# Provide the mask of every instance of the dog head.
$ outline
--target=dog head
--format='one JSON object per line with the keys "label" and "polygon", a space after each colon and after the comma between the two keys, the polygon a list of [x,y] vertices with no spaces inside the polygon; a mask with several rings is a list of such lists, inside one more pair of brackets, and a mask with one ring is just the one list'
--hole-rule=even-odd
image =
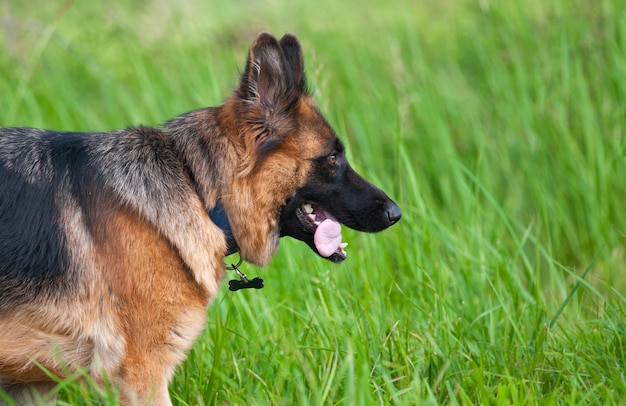
{"label": "dog head", "polygon": [[250,49],[240,85],[223,107],[220,121],[230,123],[230,135],[238,157],[238,166],[222,198],[242,259],[258,265],[267,265],[277,249],[280,236],[289,236],[305,242],[319,255],[335,262],[342,262],[346,257],[341,235],[341,224],[356,230],[367,232],[378,232],[396,223],[401,218],[401,210],[385,193],[367,181],[353,170],[346,159],[344,147],[333,130],[316,107],[306,85],[301,47],[295,36],[287,34],[279,40],[267,33],[261,33]]}

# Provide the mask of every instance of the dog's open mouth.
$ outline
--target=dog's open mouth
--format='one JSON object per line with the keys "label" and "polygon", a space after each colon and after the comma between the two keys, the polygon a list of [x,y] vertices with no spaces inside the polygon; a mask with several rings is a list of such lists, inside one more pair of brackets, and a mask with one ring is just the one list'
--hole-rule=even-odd
{"label": "dog's open mouth", "polygon": [[341,225],[337,219],[331,214],[315,204],[309,203],[303,203],[296,211],[297,218],[301,223],[313,236],[313,241],[316,249],[321,256],[329,259],[334,262],[340,262],[346,259],[346,253],[345,249],[348,244],[342,241]]}

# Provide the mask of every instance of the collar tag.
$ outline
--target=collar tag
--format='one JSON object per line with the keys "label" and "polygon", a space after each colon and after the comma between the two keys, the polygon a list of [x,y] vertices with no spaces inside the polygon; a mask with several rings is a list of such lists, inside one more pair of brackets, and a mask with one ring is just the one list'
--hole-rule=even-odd
{"label": "collar tag", "polygon": [[227,266],[226,269],[231,270],[235,270],[239,276],[240,280],[229,280],[229,291],[236,291],[242,289],[248,289],[252,288],[256,289],[260,289],[264,287],[263,279],[259,277],[255,277],[253,280],[248,279],[246,275],[240,271],[238,267],[240,266],[243,261],[241,258],[237,265],[231,263],[231,266]]}

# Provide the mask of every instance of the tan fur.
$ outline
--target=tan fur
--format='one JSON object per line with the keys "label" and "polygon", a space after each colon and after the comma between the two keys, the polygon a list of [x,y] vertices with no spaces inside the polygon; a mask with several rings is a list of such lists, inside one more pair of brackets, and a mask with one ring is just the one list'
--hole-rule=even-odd
{"label": "tan fur", "polygon": [[[106,282],[110,297],[115,303],[121,324],[118,334],[124,338],[125,351],[119,365],[119,377],[124,386],[123,400],[144,404],[152,395],[156,399],[163,399],[163,393],[167,393],[167,384],[173,373],[174,366],[184,359],[184,351],[188,350],[203,328],[206,308],[214,294],[196,282],[186,270],[174,248],[162,238],[154,227],[142,221],[130,212],[117,211],[105,225],[101,239],[96,242],[98,249],[97,259],[100,268],[107,267]],[[216,275],[221,278],[223,270],[215,270]],[[221,258],[213,263],[221,264]]]}
{"label": "tan fur", "polygon": [[[128,211],[117,210],[102,219],[94,245],[94,275],[84,280],[81,296],[56,305],[38,303],[11,316],[0,318],[0,355],[3,384],[35,382],[49,379],[33,361],[35,360],[61,379],[69,374],[90,365],[92,377],[99,381],[102,372],[118,379],[122,387],[122,401],[134,404],[154,403],[158,399],[167,399],[167,384],[175,369],[203,328],[206,308],[213,295],[206,286],[198,284],[187,270],[177,251],[154,227]],[[213,264],[221,264],[213,272],[219,280],[224,275],[220,259]]]}

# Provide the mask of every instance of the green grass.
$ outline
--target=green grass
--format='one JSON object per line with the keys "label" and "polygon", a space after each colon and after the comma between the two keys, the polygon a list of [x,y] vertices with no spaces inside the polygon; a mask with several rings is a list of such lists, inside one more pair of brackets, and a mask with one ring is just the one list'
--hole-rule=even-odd
{"label": "green grass", "polygon": [[[345,231],[350,244],[347,262],[337,266],[319,259],[298,241],[283,240],[279,252],[268,269],[243,268],[249,276],[261,275],[267,281],[264,290],[230,293],[225,286],[209,311],[207,328],[178,370],[170,388],[175,405],[251,405],[574,404],[626,404],[626,108],[626,5],[619,0],[437,1],[296,1],[208,2],[192,0],[175,5],[152,0],[133,3],[128,2],[3,2],[0,31],[0,125],[73,130],[106,130],[140,124],[157,124],[190,109],[221,103],[236,83],[249,45],[258,31],[295,32],[303,44],[308,75],[321,109],[348,146],[352,164],[396,199],[405,214],[400,224],[376,236]],[[115,404],[114,396],[74,383],[60,389],[61,404]]]}

